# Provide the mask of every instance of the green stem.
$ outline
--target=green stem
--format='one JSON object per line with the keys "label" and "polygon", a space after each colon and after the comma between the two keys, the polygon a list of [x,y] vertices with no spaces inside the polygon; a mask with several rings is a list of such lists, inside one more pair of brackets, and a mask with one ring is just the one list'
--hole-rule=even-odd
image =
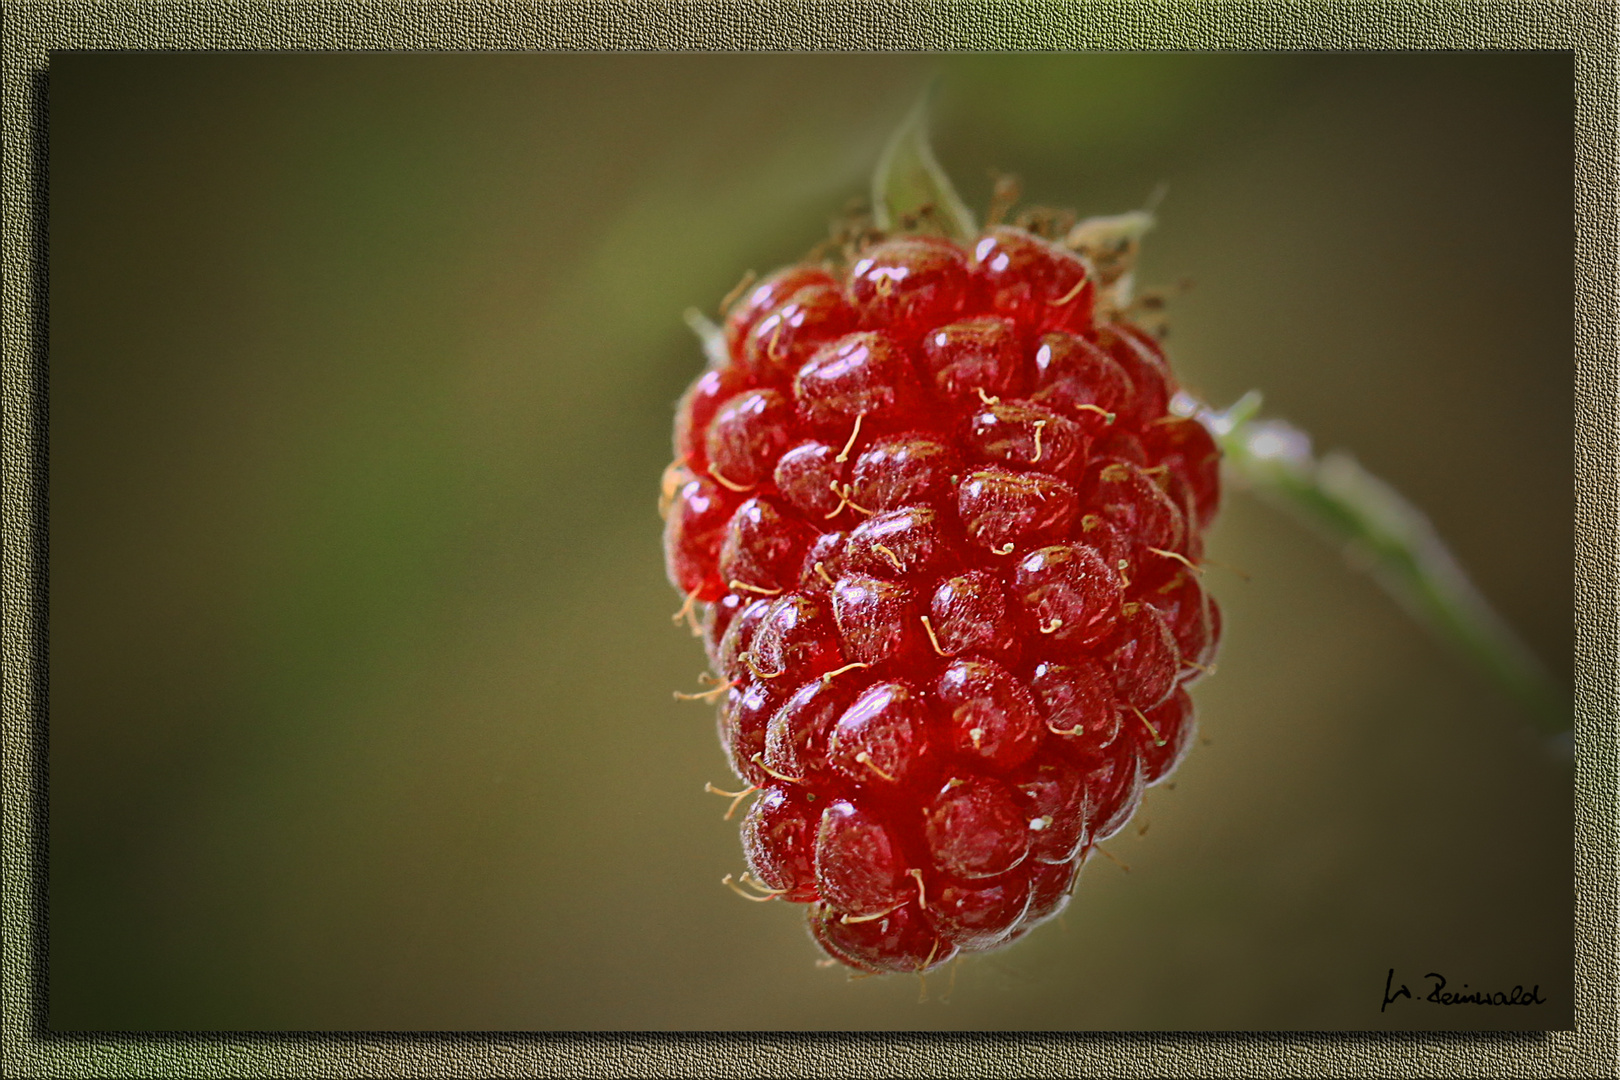
{"label": "green stem", "polygon": [[1350,562],[1373,576],[1411,615],[1474,662],[1529,710],[1539,728],[1552,735],[1572,728],[1572,703],[1568,693],[1478,591],[1420,510],[1341,451],[1314,458],[1307,435],[1283,421],[1255,419],[1261,396],[1253,391],[1221,414],[1181,396],[1177,410],[1200,417],[1215,435],[1228,468],[1259,495],[1305,522],[1344,550]]}

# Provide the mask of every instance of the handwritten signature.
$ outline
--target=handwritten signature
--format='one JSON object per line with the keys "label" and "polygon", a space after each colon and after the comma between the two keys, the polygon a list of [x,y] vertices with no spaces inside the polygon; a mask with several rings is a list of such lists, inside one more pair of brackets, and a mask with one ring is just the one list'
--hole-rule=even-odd
{"label": "handwritten signature", "polygon": [[[1520,985],[1515,985],[1509,992],[1472,990],[1464,983],[1461,991],[1446,992],[1447,980],[1438,973],[1430,972],[1423,977],[1434,981],[1430,993],[1421,1000],[1441,1005],[1457,1005],[1470,1004],[1494,1006],[1511,1005],[1533,1005],[1546,1004],[1546,1000],[1539,995],[1539,983],[1527,991]],[[1417,1001],[1407,985],[1401,984],[1397,988],[1393,982],[1394,969],[1390,968],[1388,973],[1381,1014],[1391,1004],[1402,997]]]}

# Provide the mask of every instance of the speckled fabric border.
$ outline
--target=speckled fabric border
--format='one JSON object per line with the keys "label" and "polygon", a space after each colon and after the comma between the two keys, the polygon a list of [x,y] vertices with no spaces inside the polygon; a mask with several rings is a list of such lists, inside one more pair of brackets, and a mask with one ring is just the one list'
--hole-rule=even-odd
{"label": "speckled fabric border", "polygon": [[[684,2],[560,3],[266,2],[262,0],[167,3],[4,0],[4,415],[3,1007],[3,1072],[9,1076],[1015,1076],[1611,1076],[1618,1075],[1616,942],[1617,642],[1620,614],[1617,453],[1617,242],[1616,46],[1620,9],[1615,3],[1275,2],[934,3]],[[537,1034],[328,1033],[57,1036],[45,1032],[47,613],[48,609],[47,76],[50,52],[62,49],[265,50],[756,50],[771,51],[1560,49],[1576,54],[1577,635],[1576,828],[1577,1029],[1571,1032],[1491,1034],[893,1034],[625,1033]]]}

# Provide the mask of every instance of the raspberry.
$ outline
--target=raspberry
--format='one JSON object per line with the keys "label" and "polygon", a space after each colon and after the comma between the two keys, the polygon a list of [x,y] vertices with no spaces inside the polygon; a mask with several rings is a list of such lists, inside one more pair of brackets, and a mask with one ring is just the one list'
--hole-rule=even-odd
{"label": "raspberry", "polygon": [[1118,293],[1079,252],[1025,229],[996,225],[966,244],[919,232],[867,237],[842,266],[795,265],[766,278],[731,307],[715,350],[725,353],[681,398],[666,494],[665,554],[671,582],[703,616],[702,632],[716,676],[721,742],[752,803],[741,828],[750,884],[765,898],[807,904],[810,935],[836,961],[865,972],[923,971],[962,953],[1001,947],[1062,910],[1088,855],[1129,821],[1146,787],[1166,780],[1190,747],[1196,718],[1185,687],[1210,669],[1220,634],[1219,611],[1199,580],[1203,535],[1219,509],[1219,450],[1201,422],[1169,412],[1177,384],[1156,341],[1123,317]]}

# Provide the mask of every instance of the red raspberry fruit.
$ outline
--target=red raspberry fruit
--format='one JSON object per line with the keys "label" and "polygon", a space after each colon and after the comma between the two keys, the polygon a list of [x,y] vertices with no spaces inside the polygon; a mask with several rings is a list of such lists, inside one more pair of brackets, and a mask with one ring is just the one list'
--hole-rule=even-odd
{"label": "red raspberry fruit", "polygon": [[1219,506],[1218,448],[1200,422],[1168,412],[1177,384],[1156,342],[1121,317],[1119,298],[1080,253],[1021,228],[994,226],[970,244],[908,233],[871,241],[842,267],[799,265],[777,272],[732,306],[722,332],[724,361],[697,378],[677,408],[674,464],[665,479],[668,576],[703,622],[720,705],[721,743],[754,802],[743,823],[746,876],[761,897],[808,904],[810,934],[838,962],[866,972],[922,971],[963,953],[1000,947],[1064,908],[1078,871],[1098,842],[1123,829],[1148,786],[1166,779],[1189,748],[1196,720],[1185,686],[1210,669],[1220,632],[1219,612],[1198,579],[1203,537]]}

